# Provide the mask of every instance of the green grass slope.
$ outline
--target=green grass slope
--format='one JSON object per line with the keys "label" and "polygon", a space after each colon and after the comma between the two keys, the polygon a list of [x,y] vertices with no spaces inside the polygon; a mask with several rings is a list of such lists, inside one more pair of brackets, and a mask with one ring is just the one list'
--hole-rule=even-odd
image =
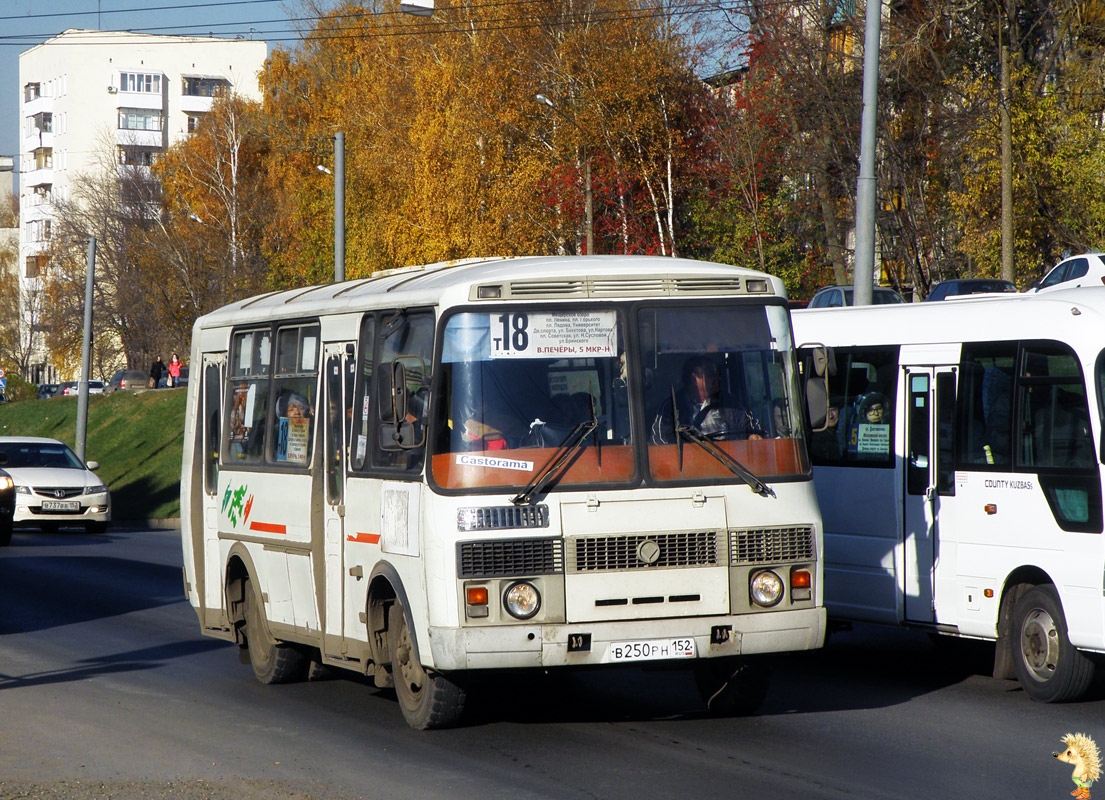
{"label": "green grass slope", "polygon": [[[97,473],[110,488],[112,499],[112,515],[114,520],[133,520],[178,517],[186,389],[139,392],[117,392],[89,397],[85,460],[101,463]],[[62,440],[75,449],[77,397],[45,399],[0,404],[0,436],[42,436]]]}

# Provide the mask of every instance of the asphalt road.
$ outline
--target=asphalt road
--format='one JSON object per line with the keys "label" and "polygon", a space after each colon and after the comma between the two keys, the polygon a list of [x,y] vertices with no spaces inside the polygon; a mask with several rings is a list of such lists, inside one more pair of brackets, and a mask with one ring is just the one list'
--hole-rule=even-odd
{"label": "asphalt road", "polygon": [[339,800],[361,798],[456,800],[751,798],[1057,798],[1071,796],[1071,768],[1052,759],[1063,734],[1081,730],[1105,745],[1105,686],[1099,680],[1089,701],[1061,706],[1033,704],[1013,683],[989,679],[986,646],[935,645],[924,634],[869,627],[834,635],[825,651],[773,659],[773,687],[760,714],[746,718],[707,718],[689,676],[625,668],[543,679],[526,676],[496,685],[469,726],[451,731],[415,732],[405,724],[392,695],[350,675],[288,686],[262,687],[227,643],[201,637],[195,615],[183,598],[178,534],[162,531],[113,531],[107,535],[16,533],[11,547],[0,550],[0,798],[247,800]]}

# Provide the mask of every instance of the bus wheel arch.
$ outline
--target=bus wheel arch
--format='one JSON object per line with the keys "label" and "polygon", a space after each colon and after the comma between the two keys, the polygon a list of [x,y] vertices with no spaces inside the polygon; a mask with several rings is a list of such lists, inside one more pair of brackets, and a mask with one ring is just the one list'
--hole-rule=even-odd
{"label": "bus wheel arch", "polygon": [[253,577],[256,573],[244,548],[241,552],[232,552],[228,559],[226,575],[226,600],[228,620],[235,631],[235,640],[241,649],[239,655],[241,660],[251,664],[256,678],[263,684],[298,682],[307,678],[311,665],[311,660],[306,650],[298,645],[277,640],[270,633],[264,611],[264,604],[261,589]]}
{"label": "bus wheel arch", "polygon": [[[1029,583],[1022,579],[1010,584],[1002,599],[998,647],[1010,661],[1016,678],[1026,693],[1037,702],[1066,702],[1079,699],[1089,687],[1094,677],[1094,662],[1071,644],[1061,600],[1053,583],[1038,570],[1031,570],[1044,579]],[[1003,654],[999,652],[995,659],[995,674]]]}

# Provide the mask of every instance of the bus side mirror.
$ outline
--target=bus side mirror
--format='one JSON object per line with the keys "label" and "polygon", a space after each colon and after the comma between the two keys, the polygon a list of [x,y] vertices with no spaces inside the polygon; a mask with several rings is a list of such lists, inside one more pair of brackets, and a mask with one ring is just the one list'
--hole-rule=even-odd
{"label": "bus side mirror", "polygon": [[393,424],[404,420],[407,412],[406,376],[405,366],[397,359],[380,371],[379,393],[377,405],[381,422]]}

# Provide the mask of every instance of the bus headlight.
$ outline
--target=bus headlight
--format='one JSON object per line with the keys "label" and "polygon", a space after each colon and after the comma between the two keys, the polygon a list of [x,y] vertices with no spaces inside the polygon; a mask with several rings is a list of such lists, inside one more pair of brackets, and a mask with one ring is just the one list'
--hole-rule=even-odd
{"label": "bus headlight", "polygon": [[779,603],[783,596],[783,583],[777,574],[770,570],[761,570],[753,575],[750,582],[750,592],[753,602],[764,607],[771,607]]}
{"label": "bus headlight", "polygon": [[503,604],[510,615],[521,620],[531,619],[539,611],[541,603],[540,594],[534,585],[525,581],[519,581],[508,587],[503,596]]}

